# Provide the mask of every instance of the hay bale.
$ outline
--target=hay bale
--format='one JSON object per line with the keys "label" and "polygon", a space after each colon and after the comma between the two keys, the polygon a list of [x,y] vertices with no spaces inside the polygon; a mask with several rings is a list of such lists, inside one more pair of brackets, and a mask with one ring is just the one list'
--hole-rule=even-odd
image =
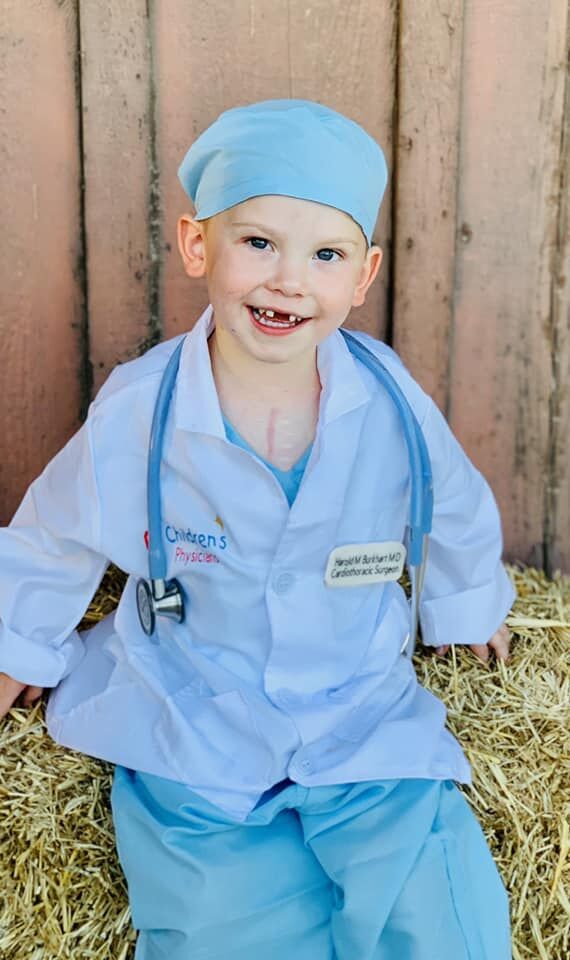
{"label": "hay bale", "polygon": [[[570,682],[568,651],[570,636],[570,578],[558,576],[551,582],[537,570],[509,568],[519,596],[508,622],[515,635],[510,663],[482,663],[467,648],[453,648],[444,660],[417,650],[415,662],[420,681],[447,704],[450,728],[459,739],[472,763],[474,783],[465,792],[480,821],[511,898],[514,960],[566,960],[570,954],[570,830],[569,726]],[[110,765],[56,746],[46,735],[41,702],[33,710],[13,709],[0,726],[0,956],[5,960],[57,960],[81,957],[96,960],[126,960],[134,955],[134,942],[124,881],[116,858],[108,799],[112,770]],[[109,571],[83,623],[93,623],[116,605],[125,579],[117,570]]]}

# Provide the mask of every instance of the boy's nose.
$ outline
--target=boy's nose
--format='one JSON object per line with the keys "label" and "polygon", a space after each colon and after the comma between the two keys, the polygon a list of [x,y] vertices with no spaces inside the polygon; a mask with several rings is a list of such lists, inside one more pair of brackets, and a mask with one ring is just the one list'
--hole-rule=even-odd
{"label": "boy's nose", "polygon": [[280,293],[284,296],[297,296],[305,294],[305,282],[302,270],[292,262],[281,261],[273,274],[269,279],[267,286],[271,291]]}

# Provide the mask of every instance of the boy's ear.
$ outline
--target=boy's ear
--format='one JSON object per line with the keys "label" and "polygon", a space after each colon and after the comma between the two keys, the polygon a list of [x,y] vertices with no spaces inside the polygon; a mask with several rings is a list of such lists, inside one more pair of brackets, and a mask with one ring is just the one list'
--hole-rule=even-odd
{"label": "boy's ear", "polygon": [[376,245],[372,245],[367,252],[365,260],[362,266],[352,301],[352,306],[359,306],[364,303],[367,291],[377,275],[382,261],[383,253],[382,249]]}
{"label": "boy's ear", "polygon": [[181,255],[185,272],[191,277],[198,278],[206,275],[206,254],[204,225],[200,222],[192,219],[187,213],[178,218],[177,232],[178,247]]}

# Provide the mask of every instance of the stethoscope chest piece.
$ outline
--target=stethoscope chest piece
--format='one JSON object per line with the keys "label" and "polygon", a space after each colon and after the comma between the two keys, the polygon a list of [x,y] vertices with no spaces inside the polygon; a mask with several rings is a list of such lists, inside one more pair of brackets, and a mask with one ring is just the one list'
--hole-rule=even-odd
{"label": "stethoscope chest piece", "polygon": [[161,579],[151,580],[140,578],[137,582],[136,590],[137,610],[142,629],[148,637],[152,637],[155,631],[156,623],[156,614],[163,615],[181,624],[184,620],[185,614],[183,593],[179,582],[175,579],[165,581]]}
{"label": "stethoscope chest piece", "polygon": [[147,636],[152,636],[154,632],[156,624],[156,618],[153,606],[153,600],[151,588],[147,580],[141,577],[137,582],[136,589],[136,594],[137,610],[142,629]]}

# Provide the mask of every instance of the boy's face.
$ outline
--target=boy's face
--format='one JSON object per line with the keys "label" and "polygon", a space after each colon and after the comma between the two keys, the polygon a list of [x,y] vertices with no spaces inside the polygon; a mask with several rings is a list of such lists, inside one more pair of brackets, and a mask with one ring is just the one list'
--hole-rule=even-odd
{"label": "boy's face", "polygon": [[316,202],[281,196],[260,196],[245,201],[203,222],[195,221],[186,216],[179,219],[179,245],[186,272],[193,277],[206,275],[210,300],[214,311],[217,342],[230,337],[234,349],[260,361],[277,363],[293,360],[308,352],[314,353],[316,346],[344,322],[352,305],[360,305],[380,266],[382,251],[375,245],[368,250],[363,233],[353,219],[343,212]]}

